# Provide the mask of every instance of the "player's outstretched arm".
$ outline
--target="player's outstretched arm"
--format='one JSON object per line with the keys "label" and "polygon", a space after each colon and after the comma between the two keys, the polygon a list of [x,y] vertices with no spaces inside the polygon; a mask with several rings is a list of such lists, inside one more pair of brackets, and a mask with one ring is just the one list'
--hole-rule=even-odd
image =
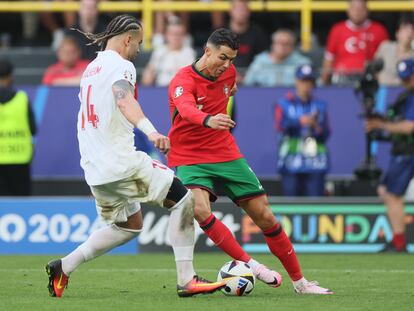
{"label": "player's outstretched arm", "polygon": [[121,112],[129,122],[135,126],[145,134],[146,134],[148,138],[154,145],[157,148],[162,152],[166,154],[170,150],[170,145],[169,138],[159,133],[155,128],[149,119],[147,119],[139,104],[133,96],[134,90],[132,86],[128,81],[124,80],[120,80],[113,83],[112,90],[114,95],[115,101]]}

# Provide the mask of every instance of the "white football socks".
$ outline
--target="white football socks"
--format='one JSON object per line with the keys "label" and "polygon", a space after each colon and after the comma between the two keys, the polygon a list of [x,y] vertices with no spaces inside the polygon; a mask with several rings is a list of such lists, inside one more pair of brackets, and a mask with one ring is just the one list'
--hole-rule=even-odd
{"label": "white football socks", "polygon": [[194,220],[194,199],[191,191],[189,190],[185,196],[173,207],[172,207],[169,221],[168,232],[171,244],[173,248],[176,263],[177,277],[177,281],[178,285],[183,286],[193,279],[195,273],[193,265],[193,255],[195,239]]}
{"label": "white football socks", "polygon": [[135,230],[122,228],[113,224],[99,229],[91,234],[88,239],[72,252],[62,259],[62,269],[65,274],[69,276],[71,272],[72,272],[81,264],[99,256],[107,252],[120,245],[124,244],[138,235],[141,230]]}
{"label": "white football socks", "polygon": [[255,260],[252,258],[246,263],[253,269],[255,268],[253,267],[255,267],[260,264],[260,263]]}

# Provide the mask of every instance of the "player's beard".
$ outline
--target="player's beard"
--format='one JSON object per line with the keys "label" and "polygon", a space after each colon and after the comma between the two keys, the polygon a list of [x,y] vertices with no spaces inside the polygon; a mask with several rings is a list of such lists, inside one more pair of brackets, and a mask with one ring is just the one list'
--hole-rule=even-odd
{"label": "player's beard", "polygon": [[128,60],[132,62],[136,59],[139,53],[140,52],[136,50],[132,50],[130,54],[128,56]]}

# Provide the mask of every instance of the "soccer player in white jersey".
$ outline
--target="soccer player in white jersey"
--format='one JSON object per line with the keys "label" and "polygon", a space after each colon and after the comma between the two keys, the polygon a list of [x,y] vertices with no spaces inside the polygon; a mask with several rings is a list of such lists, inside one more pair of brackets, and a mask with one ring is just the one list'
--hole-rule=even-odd
{"label": "soccer player in white jersey", "polygon": [[49,277],[48,289],[51,296],[61,297],[71,273],[81,264],[99,256],[136,237],[142,228],[142,216],[139,202],[147,202],[168,208],[171,212],[168,231],[175,257],[177,272],[177,292],[180,297],[186,297],[202,293],[211,293],[225,286],[226,282],[211,282],[199,277],[195,274],[192,261],[194,245],[193,222],[194,200],[192,195],[174,175],[173,171],[162,164],[154,161],[145,153],[135,150],[134,143],[133,128],[136,127],[146,134],[148,138],[160,151],[167,153],[170,147],[168,137],[160,134],[146,117],[134,96],[134,89],[136,81],[136,71],[131,61],[137,56],[142,38],[142,27],[138,20],[128,15],[122,15],[114,18],[108,25],[105,31],[99,34],[83,33],[91,41],[101,47],[101,51],[86,69],[80,83],[79,99],[81,103],[77,126],[82,168],[85,173],[85,178],[96,200],[96,208],[99,215],[108,225],[92,233],[86,241],[65,257],[50,261],[46,266],[46,271]]}

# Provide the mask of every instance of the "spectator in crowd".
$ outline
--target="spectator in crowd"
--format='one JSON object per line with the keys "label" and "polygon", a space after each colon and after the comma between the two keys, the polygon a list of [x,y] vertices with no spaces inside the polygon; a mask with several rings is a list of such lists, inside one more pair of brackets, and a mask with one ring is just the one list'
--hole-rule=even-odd
{"label": "spectator in crowd", "polygon": [[[82,50],[81,58],[91,60],[95,58],[98,47],[95,45],[87,45],[90,43],[81,32],[86,33],[99,33],[105,30],[106,25],[99,16],[98,7],[98,0],[80,0],[80,9],[75,24],[71,30],[66,30],[65,33],[68,36],[72,36],[76,38]],[[80,31],[74,31],[73,29],[78,30]]]}
{"label": "spectator in crowd", "polygon": [[306,57],[295,51],[296,37],[292,31],[287,29],[279,29],[272,36],[272,43],[270,52],[263,52],[257,55],[251,64],[248,68],[244,81],[244,84],[250,86],[261,86],[265,87],[282,86],[291,86],[295,84],[295,70],[299,65],[310,64],[310,60]]}
{"label": "spectator in crowd", "polygon": [[27,94],[23,91],[17,91],[13,86],[13,65],[8,61],[0,60],[0,196],[23,196],[30,195],[31,191],[31,178],[30,165],[32,158],[33,151],[32,142],[32,137],[36,132],[36,128],[34,116],[32,112]]}
{"label": "spectator in crowd", "polygon": [[166,44],[154,49],[148,64],[144,70],[141,82],[144,85],[148,85],[167,86],[171,80],[178,71],[181,68],[192,63],[195,59],[195,51],[190,47],[184,45],[186,32],[183,24],[176,20],[175,22],[168,24],[166,32]]}
{"label": "spectator in crowd", "polygon": [[74,86],[78,85],[82,75],[87,66],[89,61],[81,59],[81,51],[78,42],[74,38],[69,36],[64,38],[57,52],[58,62],[48,67],[43,77],[42,82],[44,85],[63,86]]}
{"label": "spectator in crowd", "polygon": [[384,63],[384,68],[379,74],[379,81],[381,85],[392,86],[396,86],[401,84],[397,71],[397,65],[398,61],[410,58],[414,58],[414,52],[412,45],[414,38],[414,21],[411,19],[404,18],[400,21],[396,36],[396,41],[384,41],[378,49],[375,55],[375,59],[382,59]]}
{"label": "spectator in crowd", "polygon": [[378,193],[383,200],[387,208],[387,212],[393,233],[392,242],[385,245],[383,252],[406,252],[406,231],[404,205],[404,201],[403,197],[411,179],[414,177],[414,145],[413,141],[414,137],[414,59],[410,59],[400,61],[397,66],[397,71],[400,78],[405,89],[400,95],[394,104],[389,109],[387,115],[390,117],[386,120],[381,118],[371,118],[366,121],[366,131],[370,132],[379,130],[390,134],[392,145],[390,162],[388,168],[381,181],[378,189]]}
{"label": "spectator in crowd", "polygon": [[[158,47],[165,43],[165,32],[168,24],[171,20],[175,18],[179,18],[182,22],[187,32],[189,31],[190,27],[190,14],[187,12],[174,12],[168,11],[166,12],[156,12],[154,15],[154,34],[152,38],[152,44],[154,48]],[[223,12],[217,11],[211,11],[211,28],[216,29],[224,26],[225,22],[225,18]],[[191,35],[187,34],[186,36],[185,45],[192,46],[193,42],[193,39]],[[204,2],[213,2],[218,0],[198,0]],[[152,0],[155,1],[172,2],[174,1],[168,0]]]}
{"label": "spectator in crowd", "polygon": [[[153,48],[158,48],[165,44],[166,39],[165,36],[168,24],[177,21],[175,20],[180,20],[184,27],[186,32],[186,36],[185,45],[191,46],[193,42],[192,37],[187,32],[189,28],[190,24],[190,16],[188,12],[181,12],[177,14],[173,12],[161,12],[163,11],[154,13],[154,33],[152,37],[152,42]],[[169,2],[172,0],[159,0],[158,1]]]}
{"label": "spectator in crowd", "polygon": [[324,192],[325,178],[329,164],[326,143],[330,133],[328,125],[327,104],[323,101],[313,97],[312,93],[315,85],[316,76],[313,68],[309,65],[302,65],[297,68],[296,73],[296,89],[295,93],[288,93],[285,98],[281,99],[276,107],[275,113],[276,125],[278,130],[282,136],[279,152],[278,169],[282,177],[282,183],[284,195],[291,196],[322,196]]}
{"label": "spectator in crowd", "polygon": [[368,17],[368,10],[366,0],[349,0],[347,13],[349,19],[338,23],[334,25],[329,34],[326,49],[325,57],[322,70],[322,82],[328,84],[331,82],[335,84],[350,84],[359,79],[367,62],[370,62],[374,57],[376,50],[383,41],[388,39],[388,34],[384,26],[377,22],[371,21]]}
{"label": "spectator in crowd", "polygon": [[258,25],[251,23],[250,18],[251,17],[250,10],[248,6],[248,1],[244,0],[233,0],[230,12],[229,28],[234,32],[238,34],[240,42],[240,46],[237,57],[234,61],[234,64],[238,70],[238,74],[237,81],[240,82],[243,78],[243,73],[248,67],[253,60],[254,56],[266,50],[269,43],[267,37],[262,29]]}
{"label": "spectator in crowd", "polygon": [[[52,36],[52,49],[57,50],[65,35],[64,30],[65,28],[69,28],[74,25],[76,19],[76,15],[72,12],[63,12],[63,26],[56,14],[52,12],[42,12],[40,15],[40,19],[43,25],[46,29]],[[55,0],[48,0],[51,1],[57,1]],[[68,0],[61,0],[64,1],[70,1]]]}

